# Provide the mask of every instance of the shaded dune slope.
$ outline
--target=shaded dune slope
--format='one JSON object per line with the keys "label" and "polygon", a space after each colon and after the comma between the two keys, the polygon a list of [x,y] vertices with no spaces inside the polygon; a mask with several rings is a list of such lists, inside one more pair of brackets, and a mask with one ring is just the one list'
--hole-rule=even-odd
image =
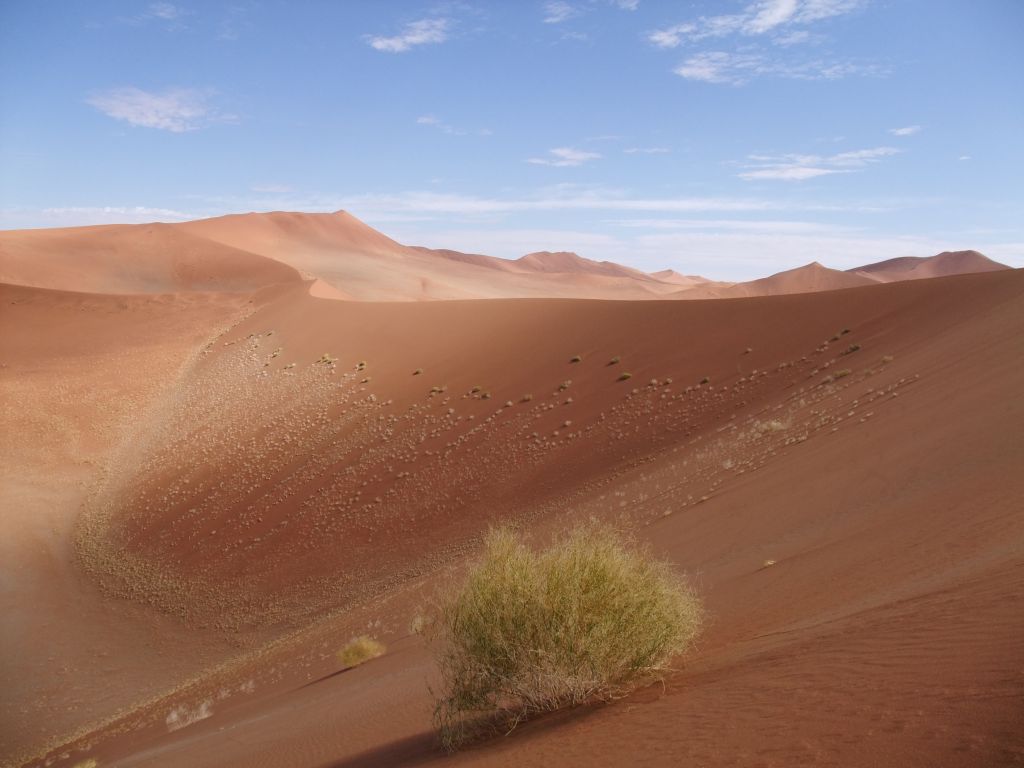
{"label": "shaded dune slope", "polygon": [[248,292],[263,286],[300,280],[296,271],[283,263],[190,234],[172,224],[148,224],[144,225],[115,225],[64,229],[0,231],[0,282],[59,290],[113,294],[166,293],[185,291],[219,292]]}

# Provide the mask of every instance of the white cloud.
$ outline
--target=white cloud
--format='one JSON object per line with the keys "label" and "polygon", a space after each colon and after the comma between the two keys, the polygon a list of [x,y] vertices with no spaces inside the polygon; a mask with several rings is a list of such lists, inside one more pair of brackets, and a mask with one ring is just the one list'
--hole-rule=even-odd
{"label": "white cloud", "polygon": [[539,165],[545,165],[559,167],[572,167],[581,165],[592,160],[601,158],[603,156],[598,153],[585,151],[567,147],[549,149],[551,157],[543,158],[530,158],[527,162]]}
{"label": "white cloud", "polygon": [[746,180],[769,180],[802,181],[826,175],[851,172],[890,156],[897,154],[901,151],[891,147],[878,147],[868,149],[849,151],[827,156],[791,154],[777,156],[767,155],[750,155],[748,169],[738,174],[739,178]]}
{"label": "white cloud", "polygon": [[195,218],[194,214],[165,208],[144,206],[66,206],[35,209],[23,207],[0,209],[0,224],[3,228],[38,227],[60,227],[83,226],[101,224],[124,224],[183,221]]}
{"label": "white cloud", "polygon": [[157,2],[151,4],[148,9],[148,15],[152,17],[168,21],[176,20],[187,13],[179,7],[167,2]]}
{"label": "white cloud", "polygon": [[576,16],[580,15],[580,11],[569,3],[562,0],[553,0],[550,2],[546,2],[543,7],[544,15],[543,22],[549,24],[558,24]]}
{"label": "white cloud", "polygon": [[738,85],[744,83],[752,72],[758,74],[765,61],[761,56],[746,54],[733,54],[722,51],[713,51],[695,54],[674,69],[675,74],[687,79],[718,84],[731,84]]}
{"label": "white cloud", "polygon": [[787,62],[770,58],[758,53],[732,53],[724,51],[707,51],[692,55],[673,70],[678,75],[687,79],[716,84],[741,85],[756,77],[771,76],[802,80],[831,80],[853,75],[881,75],[885,71],[874,65],[863,65],[850,62],[830,63],[814,60],[795,62]]}
{"label": "white cloud", "polygon": [[627,228],[653,230],[672,230],[747,231],[765,233],[809,233],[834,232],[837,228],[815,222],[778,220],[718,219],[659,219],[643,218],[610,220],[608,223]]}
{"label": "white cloud", "polygon": [[[456,136],[465,136],[470,134],[470,131],[450,125],[433,115],[423,115],[416,118],[416,123],[420,125],[424,125],[432,127],[446,134]],[[494,133],[490,129],[485,128],[472,131],[472,133],[478,136],[489,136]]]}
{"label": "white cloud", "polygon": [[632,147],[622,150],[627,154],[667,154],[671,152],[670,149],[662,147]]}
{"label": "white cloud", "polygon": [[889,129],[889,133],[895,136],[899,136],[901,137],[913,135],[920,132],[922,130],[922,126],[916,125],[911,125],[911,126]]}
{"label": "white cloud", "polygon": [[234,120],[234,116],[217,113],[207,103],[210,92],[184,88],[172,88],[159,92],[148,92],[135,87],[122,87],[94,94],[87,98],[86,102],[108,116],[135,126],[154,128],[179,133],[196,130],[215,122],[228,122]]}
{"label": "white cloud", "polygon": [[693,42],[708,38],[719,38],[731,35],[754,36],[783,34],[790,44],[808,38],[804,36],[794,37],[792,26],[806,25],[851,12],[862,4],[861,0],[760,0],[748,5],[739,13],[713,16],[703,16],[698,19],[674,25],[648,33],[648,40],[657,47],[670,48],[678,47],[685,42]]}
{"label": "white cloud", "polygon": [[958,160],[963,161],[967,161],[971,159],[972,159],[970,155],[962,155],[958,157]]}
{"label": "white cloud", "polygon": [[391,37],[373,36],[367,38],[369,45],[379,51],[397,53],[407,51],[416,46],[441,43],[447,40],[450,23],[448,19],[442,18],[417,20],[405,25],[399,34]]}
{"label": "white cloud", "polygon": [[639,0],[613,0],[613,2],[620,10],[637,11],[639,4]]}
{"label": "white cloud", "polygon": [[673,48],[681,45],[685,37],[695,32],[697,28],[695,24],[688,23],[676,25],[660,30],[656,30],[648,34],[648,40],[657,47],[666,48]]}

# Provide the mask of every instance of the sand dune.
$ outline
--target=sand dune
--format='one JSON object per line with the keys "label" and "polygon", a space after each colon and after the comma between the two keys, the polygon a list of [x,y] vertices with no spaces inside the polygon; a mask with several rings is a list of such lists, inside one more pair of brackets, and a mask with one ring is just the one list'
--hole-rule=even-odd
{"label": "sand dune", "polygon": [[61,229],[6,231],[0,233],[0,282],[52,289],[102,293],[166,293],[180,291],[250,291],[261,286],[299,280],[293,269],[277,261],[193,235],[175,225],[165,224],[141,225],[115,225]]}
{"label": "sand dune", "polygon": [[406,301],[411,300],[533,297],[561,297],[634,299],[655,298],[674,289],[640,272],[616,265],[603,265],[574,256],[558,255],[567,270],[550,269],[558,264],[536,254],[513,262],[482,255],[404,246],[371,228],[344,211],[329,214],[270,213],[220,217],[177,225],[213,240],[282,261],[309,276],[316,276],[345,295],[360,300]]}
{"label": "sand dune", "polygon": [[879,282],[889,282],[914,279],[922,279],[952,275],[1004,270],[1010,267],[989,259],[977,251],[943,252],[931,257],[904,257],[886,260],[848,270],[852,273],[868,277]]}
{"label": "sand dune", "polygon": [[827,291],[869,285],[874,281],[864,276],[827,268],[816,261],[804,266],[778,273],[765,278],[731,285],[701,285],[673,294],[675,298],[688,299],[737,298],[760,296],[770,296]]}
{"label": "sand dune", "polygon": [[[28,676],[13,679],[31,713],[5,712],[23,735],[14,744],[27,755],[53,737],[59,766],[93,754],[105,765],[410,765],[440,760],[429,730],[430,657],[408,624],[492,521],[517,518],[540,538],[572,519],[596,516],[635,529],[663,555],[697,576],[714,620],[697,656],[666,684],[614,705],[546,719],[449,761],[460,764],[735,764],[743,762],[962,765],[997,764],[1024,749],[1018,730],[1022,613],[1017,611],[1022,569],[1017,391],[1024,385],[1018,328],[1024,319],[1024,277],[1017,271],[725,302],[571,302],[534,300],[379,304],[316,299],[301,285],[282,285],[224,304],[222,329],[211,338],[198,332],[222,300],[86,298],[26,288],[5,289],[5,323],[19,329],[39,317],[63,333],[5,340],[6,426],[31,434],[32,393],[59,379],[72,353],[82,374],[48,408],[54,447],[72,422],[87,435],[97,409],[75,396],[116,368],[108,356],[125,342],[125,318],[133,318],[141,364],[155,340],[165,339],[161,366],[179,360],[180,375],[165,385],[153,380],[148,361],[120,385],[139,405],[110,419],[121,438],[94,446],[95,491],[56,503],[54,519],[73,520],[84,502],[75,543],[84,570],[63,568],[44,583],[82,596],[76,614],[48,616],[47,631],[77,636],[70,627],[118,596],[125,613],[107,617],[110,632],[127,627],[120,657],[95,664],[99,645],[65,649],[76,685],[62,688],[60,671],[19,640]],[[368,630],[389,644],[387,656],[339,676],[332,651],[351,635]],[[158,615],[168,663],[148,674],[140,620]],[[46,481],[76,453],[21,453],[8,444],[4,463],[24,469],[49,456]],[[70,718],[46,718],[84,697],[77,724],[94,726],[69,747]],[[117,671],[116,696],[110,689],[106,666]]]}
{"label": "sand dune", "polygon": [[[515,261],[402,246],[346,215],[266,214],[166,225],[0,233],[0,270],[17,285],[0,285],[0,509],[4,648],[18,663],[0,669],[3,765],[71,767],[91,756],[102,766],[387,766],[459,764],[966,766],[1012,764],[1024,757],[1020,720],[1024,581],[1020,409],[1024,273],[1013,269],[903,281],[898,275],[974,269],[989,262],[970,252],[841,272],[813,264],[739,286],[694,284],[673,273],[653,278],[567,254],[535,254]],[[409,624],[462,567],[490,523],[515,520],[538,540],[590,516],[624,527],[696,579],[713,618],[699,651],[665,682],[607,707],[587,707],[523,725],[513,734],[446,759],[430,733],[431,653]],[[416,299],[521,291],[652,298],[651,284],[679,299],[694,291],[731,301],[588,301],[542,298],[442,301]],[[341,674],[333,652],[350,637],[367,632],[388,644],[387,655]]]}
{"label": "sand dune", "polygon": [[945,253],[924,259],[909,256],[841,272],[815,263],[757,280],[734,284],[664,270],[650,274],[611,262],[591,260],[570,252],[535,252],[514,260],[400,244],[343,211],[330,214],[276,212],[233,215],[181,223],[0,232],[0,280],[13,284],[64,290],[117,293],[155,293],[182,290],[245,290],[300,278],[316,281],[314,295],[363,301],[410,301],[500,298],[703,299],[750,297],[830,290],[884,282],[1006,269],[975,251]]}

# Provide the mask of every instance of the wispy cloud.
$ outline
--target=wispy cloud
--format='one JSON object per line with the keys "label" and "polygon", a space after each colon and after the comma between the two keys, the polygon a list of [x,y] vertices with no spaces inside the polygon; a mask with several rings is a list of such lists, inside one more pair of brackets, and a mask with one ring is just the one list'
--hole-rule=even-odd
{"label": "wispy cloud", "polygon": [[646,154],[650,155],[657,154],[667,154],[671,152],[670,149],[663,147],[631,147],[623,150],[625,154]]}
{"label": "wispy cloud", "polygon": [[526,161],[533,164],[560,167],[578,166],[602,157],[600,153],[585,151],[567,147],[548,150],[550,157],[538,158],[531,158]]}
{"label": "wispy cloud", "polygon": [[167,21],[179,19],[187,13],[184,9],[167,2],[156,2],[149,5],[147,15]]}
{"label": "wispy cloud", "polygon": [[379,51],[395,53],[405,52],[417,46],[443,43],[447,40],[451,21],[445,18],[431,18],[411,22],[405,25],[399,34],[390,37],[382,36],[370,36],[366,38],[370,46]]}
{"label": "wispy cloud", "polygon": [[197,217],[194,214],[172,209],[139,205],[135,206],[66,206],[37,209],[22,207],[6,208],[0,209],[0,227],[7,228],[34,227],[58,227],[81,226],[100,224],[132,224],[137,223],[186,221]]}
{"label": "wispy cloud", "polygon": [[657,47],[674,48],[685,43],[733,35],[752,36],[783,34],[790,37],[790,42],[800,41],[801,37],[793,38],[791,27],[811,24],[815,22],[849,13],[863,4],[862,0],[760,0],[749,5],[737,14],[705,16],[648,33],[648,40]]}
{"label": "wispy cloud", "polygon": [[493,132],[487,128],[470,131],[450,125],[433,115],[423,115],[416,118],[416,123],[420,125],[430,126],[446,134],[456,136],[465,136],[471,133],[480,136],[490,136]]}
{"label": "wispy cloud", "polygon": [[152,128],[178,133],[196,130],[215,122],[231,122],[234,116],[221,113],[213,109],[208,102],[212,92],[185,88],[172,88],[159,92],[150,92],[134,87],[123,87],[92,94],[85,100],[88,104],[110,117],[136,126]]}
{"label": "wispy cloud", "polygon": [[253,185],[250,188],[251,191],[259,194],[285,194],[291,192],[293,188],[289,185],[276,183],[262,183]]}
{"label": "wispy cloud", "polygon": [[639,0],[612,0],[613,4],[622,10],[631,11],[636,11],[639,6]]}
{"label": "wispy cloud", "polygon": [[901,137],[910,136],[918,133],[922,130],[922,126],[918,125],[911,125],[904,127],[889,129],[890,134]]}
{"label": "wispy cloud", "polygon": [[[849,13],[864,4],[865,0],[760,0],[746,6],[739,13],[700,17],[648,32],[647,39],[653,46],[664,49],[673,49],[707,40],[718,40],[717,49],[693,52],[673,70],[686,79],[710,83],[740,85],[755,77],[768,76],[810,80],[830,80],[857,74],[883,74],[881,66],[860,63],[795,57],[783,49],[820,39],[808,29],[813,23]],[[760,38],[775,44],[767,49],[755,43]],[[726,39],[733,38],[732,51]]]}
{"label": "wispy cloud", "polygon": [[581,14],[580,10],[569,3],[562,0],[553,0],[550,2],[546,2],[543,7],[543,22],[549,24],[558,24],[566,21]]}
{"label": "wispy cloud", "polygon": [[686,79],[716,84],[742,85],[757,77],[770,76],[801,80],[834,80],[853,75],[878,76],[884,74],[884,70],[876,65],[847,62],[826,62],[818,60],[784,61],[758,53],[734,53],[723,51],[708,51],[692,55],[674,69],[674,73]]}
{"label": "wispy cloud", "polygon": [[877,147],[868,149],[844,152],[829,156],[790,154],[776,156],[770,155],[750,155],[748,169],[738,174],[739,178],[750,181],[758,180],[802,181],[826,175],[853,172],[892,155],[898,154],[900,150],[890,147]]}

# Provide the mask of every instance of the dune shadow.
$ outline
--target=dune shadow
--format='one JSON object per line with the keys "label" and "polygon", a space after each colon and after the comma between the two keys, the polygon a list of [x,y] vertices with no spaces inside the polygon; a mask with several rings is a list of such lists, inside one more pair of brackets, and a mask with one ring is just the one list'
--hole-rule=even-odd
{"label": "dune shadow", "polygon": [[[441,747],[436,732],[431,730],[393,741],[340,760],[326,762],[317,768],[385,768],[430,765],[452,756]],[[473,740],[460,749],[460,753],[489,749],[498,749],[509,744],[510,739],[529,741],[566,725],[586,719],[607,705],[601,702],[594,702],[569,709],[552,712],[537,716],[520,724],[511,732],[503,733],[499,730],[490,735]]]}
{"label": "dune shadow", "polygon": [[388,768],[400,766],[421,766],[442,759],[446,754],[439,745],[436,734],[432,731],[427,731],[393,741],[340,760],[330,761],[323,764],[318,768]]}

